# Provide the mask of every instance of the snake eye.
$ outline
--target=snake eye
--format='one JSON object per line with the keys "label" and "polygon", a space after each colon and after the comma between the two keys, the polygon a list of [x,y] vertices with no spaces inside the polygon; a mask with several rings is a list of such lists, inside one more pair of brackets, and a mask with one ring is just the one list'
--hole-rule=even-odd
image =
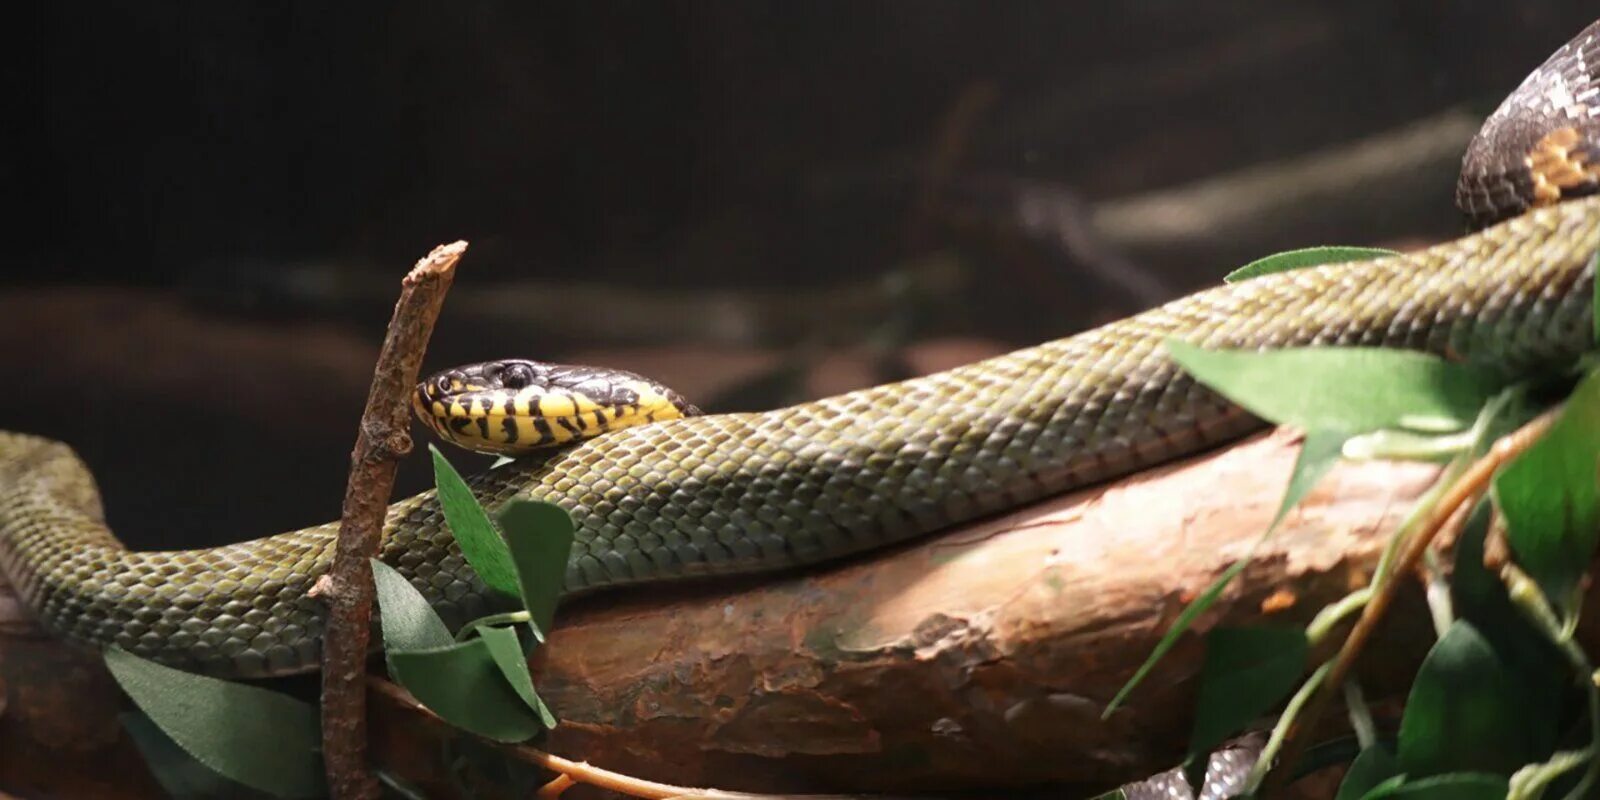
{"label": "snake eye", "polygon": [[504,368],[501,375],[501,382],[503,387],[509,389],[521,389],[533,383],[533,374],[531,369],[528,365],[520,363],[513,363]]}
{"label": "snake eye", "polygon": [[434,384],[437,391],[440,396],[449,396],[451,389],[451,381],[447,376],[441,375],[435,379]]}

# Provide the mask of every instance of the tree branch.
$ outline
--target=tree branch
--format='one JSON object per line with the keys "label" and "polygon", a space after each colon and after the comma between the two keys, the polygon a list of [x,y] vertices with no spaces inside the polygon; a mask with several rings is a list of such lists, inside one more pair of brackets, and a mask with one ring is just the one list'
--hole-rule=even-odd
{"label": "tree branch", "polygon": [[313,590],[329,604],[324,638],[321,706],[323,747],[330,793],[335,800],[368,800],[379,796],[379,786],[367,766],[365,666],[369,651],[374,588],[368,560],[378,553],[384,519],[399,459],[411,451],[408,398],[416,385],[423,354],[466,242],[438,246],[406,275],[379,357],[352,456],[334,560],[330,570]]}

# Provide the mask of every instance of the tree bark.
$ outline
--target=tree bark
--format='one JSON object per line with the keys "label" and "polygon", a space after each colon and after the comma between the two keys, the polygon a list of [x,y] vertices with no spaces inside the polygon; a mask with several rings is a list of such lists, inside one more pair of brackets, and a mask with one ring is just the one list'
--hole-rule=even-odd
{"label": "tree bark", "polygon": [[[563,719],[546,744],[554,752],[662,782],[767,791],[912,790],[1049,783],[1115,784],[1170,767],[1181,757],[1203,648],[1199,635],[1186,635],[1117,714],[1102,722],[1103,707],[1146,657],[1183,607],[1234,561],[1247,555],[1274,515],[1298,447],[1298,437],[1283,429],[1199,458],[1059,498],[847,565],[770,581],[655,589],[563,609],[537,677],[541,693]],[[1375,462],[1339,467],[1293,512],[1196,630],[1246,623],[1302,624],[1323,606],[1366,582],[1393,527],[1437,472],[1431,465]],[[1399,688],[1431,640],[1425,616],[1401,613],[1366,665]]]}

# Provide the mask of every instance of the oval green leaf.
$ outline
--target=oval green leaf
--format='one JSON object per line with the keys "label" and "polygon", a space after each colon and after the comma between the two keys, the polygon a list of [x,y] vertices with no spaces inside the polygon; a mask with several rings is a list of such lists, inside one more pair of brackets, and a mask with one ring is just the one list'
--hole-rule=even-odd
{"label": "oval green leaf", "polygon": [[298,700],[260,688],[189,673],[146,660],[113,646],[104,651],[105,664],[124,691],[162,732],[197,761],[226,778],[279,797],[315,797],[324,791],[318,717],[315,708]]}
{"label": "oval green leaf", "polygon": [[534,635],[541,643],[552,623],[554,612],[561,595],[571,549],[575,536],[575,526],[569,514],[558,506],[547,502],[518,500],[507,504],[498,517],[515,566],[520,593],[525,607],[530,613]]}
{"label": "oval green leaf", "polygon": [[1293,424],[1307,430],[1341,430],[1355,435],[1383,428],[1405,427],[1408,421],[1425,420],[1439,428],[1463,429],[1473,422],[1485,402],[1501,387],[1494,373],[1469,365],[1449,362],[1427,353],[1391,349],[1360,347],[1308,347],[1261,351],[1209,350],[1170,338],[1166,345],[1174,360],[1203,384],[1260,417],[1278,424]]}
{"label": "oval green leaf", "polygon": [[1299,452],[1278,510],[1268,530],[1274,530],[1288,513],[1338,461],[1344,443],[1351,437],[1342,431],[1315,429],[1306,432]]}
{"label": "oval green leaf", "polygon": [[486,513],[460,475],[436,447],[430,444],[438,498],[446,521],[461,550],[464,558],[488,587],[514,597],[518,595],[516,571],[508,548]]}
{"label": "oval green leaf", "polygon": [[1368,261],[1379,258],[1400,255],[1397,251],[1379,248],[1340,246],[1321,246],[1281,252],[1261,258],[1231,272],[1223,278],[1226,283],[1234,283],[1268,274],[1328,264]]}
{"label": "oval green leaf", "polygon": [[465,642],[435,649],[387,653],[393,677],[424,705],[452,725],[496,741],[507,742],[525,741],[543,730],[542,721],[509,684],[483,638],[472,638]]}
{"label": "oval green leaf", "polygon": [[378,559],[371,559],[385,653],[432,649],[450,645],[454,641],[448,628],[418,590],[396,570]]}
{"label": "oval green leaf", "polygon": [[1458,619],[1429,652],[1415,679],[1403,714],[1397,750],[1401,771],[1417,778],[1456,772],[1511,774],[1530,760],[1530,734],[1534,722],[1528,718],[1524,691],[1485,638],[1469,623]]}
{"label": "oval green leaf", "polygon": [[1216,628],[1208,636],[1189,748],[1191,758],[1203,759],[1214,747],[1285,699],[1299,682],[1305,670],[1309,647],[1303,628],[1297,627]]}
{"label": "oval green leaf", "polygon": [[1399,774],[1398,760],[1388,750],[1380,745],[1375,745],[1360,752],[1352,762],[1340,784],[1335,800],[1359,800]]}
{"label": "oval green leaf", "polygon": [[520,641],[514,629],[491,626],[482,626],[476,629],[507,682],[527,706],[538,715],[544,728],[553,728],[557,723],[556,718],[536,692]]}
{"label": "oval green leaf", "polygon": [[1509,790],[1508,780],[1501,776],[1479,773],[1454,773],[1398,783],[1387,782],[1365,796],[1363,800],[1378,800],[1382,799],[1407,800],[1504,800]]}
{"label": "oval green leaf", "polygon": [[119,715],[119,720],[140,752],[148,769],[172,800],[211,800],[222,797],[232,800],[258,800],[275,796],[226,779],[202,764],[185,751],[142,712],[126,712]]}
{"label": "oval green leaf", "polygon": [[1554,605],[1569,614],[1575,613],[1579,583],[1600,539],[1600,433],[1600,371],[1587,374],[1568,399],[1559,419],[1540,440],[1499,471],[1493,482],[1492,495],[1506,522],[1506,535],[1519,565],[1535,579]]}

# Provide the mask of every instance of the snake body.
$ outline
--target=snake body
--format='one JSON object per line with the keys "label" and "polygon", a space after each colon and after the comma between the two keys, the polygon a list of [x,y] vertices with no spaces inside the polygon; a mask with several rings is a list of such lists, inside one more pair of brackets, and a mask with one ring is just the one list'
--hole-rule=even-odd
{"label": "snake body", "polygon": [[[1415,253],[1276,274],[1204,291],[1100,328],[953,370],[767,412],[686,417],[622,430],[514,462],[471,478],[474,493],[492,511],[514,497],[551,501],[570,511],[579,529],[564,583],[568,592],[691,577],[765,572],[837,559],[939,531],[961,522],[1178,458],[1252,431],[1263,424],[1184,375],[1167,356],[1162,343],[1172,337],[1203,346],[1256,349],[1303,345],[1358,345],[1412,348],[1478,361],[1517,375],[1562,367],[1591,347],[1595,252],[1600,245],[1600,197],[1542,207],[1472,235]],[[116,646],[169,664],[215,674],[249,677],[314,669],[319,655],[323,609],[307,592],[331,561],[336,526],[329,524],[211,549],[131,553],[107,530],[92,476],[66,445],[22,434],[0,433],[0,566],[48,628],[87,644]],[[462,558],[430,492],[390,506],[380,556],[414,583],[447,620],[458,621],[490,610],[490,595]]]}

